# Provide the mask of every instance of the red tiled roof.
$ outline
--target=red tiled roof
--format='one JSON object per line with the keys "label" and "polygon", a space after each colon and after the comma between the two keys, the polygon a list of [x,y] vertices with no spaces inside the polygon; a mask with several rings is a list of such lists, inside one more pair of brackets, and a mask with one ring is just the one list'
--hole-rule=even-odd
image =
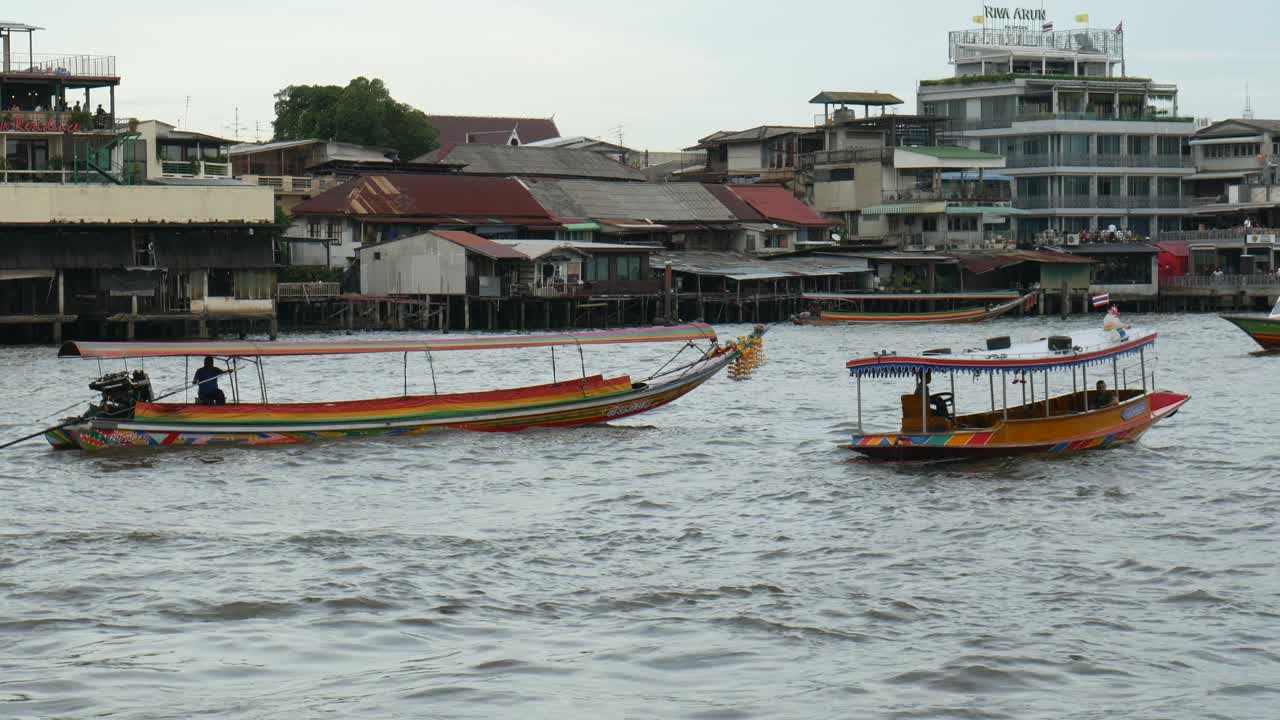
{"label": "red tiled roof", "polygon": [[292,209],[293,215],[342,215],[375,219],[419,219],[446,222],[459,218],[500,219],[504,224],[555,224],[550,216],[519,181],[509,178],[474,176],[415,174],[375,174],[360,176],[301,203]]}
{"label": "red tiled roof", "polygon": [[469,232],[459,231],[435,230],[433,234],[478,253],[494,259],[529,259],[525,255],[508,246],[500,244]]}
{"label": "red tiled roof", "polygon": [[721,184],[704,183],[704,187],[733,214],[739,220],[751,222],[764,222],[765,217],[727,187]]}
{"label": "red tiled roof", "polygon": [[732,192],[769,220],[800,226],[830,226],[837,223],[820,216],[812,209],[796,198],[784,187],[773,185],[732,185],[726,187]]}
{"label": "red tiled roof", "polygon": [[[439,141],[442,145],[475,142],[489,144],[506,144],[506,134],[514,130],[522,143],[526,143],[560,137],[560,133],[552,118],[532,118],[442,115],[427,115],[429,120],[437,132]],[[468,135],[477,135],[469,140]]]}

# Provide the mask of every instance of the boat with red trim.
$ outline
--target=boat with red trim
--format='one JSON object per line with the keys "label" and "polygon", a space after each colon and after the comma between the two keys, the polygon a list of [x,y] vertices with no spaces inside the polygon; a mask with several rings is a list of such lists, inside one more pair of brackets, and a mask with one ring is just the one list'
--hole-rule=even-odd
{"label": "boat with red trim", "polygon": [[[898,324],[971,323],[994,319],[1022,307],[1032,307],[1037,299],[1037,292],[1022,294],[1016,291],[981,291],[948,293],[810,293],[802,296],[804,300],[815,303],[815,309],[794,316],[791,322],[801,325],[843,324]],[[918,305],[925,302],[953,306],[945,310],[918,310]],[[834,303],[842,308],[852,305],[852,309],[816,309],[816,303]],[[894,310],[870,310],[877,307],[898,307]],[[956,305],[983,301],[983,305]]]}
{"label": "boat with red trim", "polygon": [[[739,341],[720,344],[711,326],[698,323],[679,326],[569,333],[375,341],[145,343],[141,342],[67,342],[58,356],[103,359],[215,357],[226,361],[230,398],[223,404],[164,403],[152,398],[149,379],[142,370],[105,375],[89,385],[103,395],[87,412],[46,431],[45,437],[54,448],[90,450],[220,445],[279,445],[329,438],[410,435],[441,427],[483,431],[513,431],[536,427],[565,427],[606,422],[659,408],[691,391],[736,361],[749,360],[759,347],[763,326]],[[366,400],[302,403],[273,403],[268,400],[263,357],[403,352],[405,373],[402,395]],[[411,395],[408,391],[409,353],[426,353],[435,387],[433,352],[546,347],[552,350],[552,383],[517,388],[445,394]],[[580,361],[583,346],[605,344],[683,342],[681,350],[655,373],[637,382],[626,376],[587,375],[583,359],[581,377],[565,378],[555,370],[555,348],[577,348]],[[238,373],[246,369],[256,372],[260,386],[260,402],[241,401]],[[676,366],[676,360],[688,348],[695,352],[692,360]]]}
{"label": "boat with red trim", "polygon": [[[932,460],[1078,451],[1134,442],[1154,424],[1175,414],[1190,398],[1186,394],[1156,389],[1154,347],[1157,333],[1123,328],[1091,331],[1070,336],[1053,336],[1015,345],[1006,337],[988,339],[985,347],[959,351],[943,348],[906,356],[886,351],[848,361],[847,368],[857,382],[857,430],[849,447],[868,457],[887,460]],[[900,395],[901,423],[896,431],[866,432],[862,420],[862,380],[899,379],[915,379],[915,390]],[[957,412],[956,376],[988,380],[990,409]],[[1070,393],[1062,380],[1055,389],[1050,376],[1070,374]],[[935,375],[949,380],[949,391],[936,392]],[[1010,397],[1010,388],[1021,393],[1020,399]]]}

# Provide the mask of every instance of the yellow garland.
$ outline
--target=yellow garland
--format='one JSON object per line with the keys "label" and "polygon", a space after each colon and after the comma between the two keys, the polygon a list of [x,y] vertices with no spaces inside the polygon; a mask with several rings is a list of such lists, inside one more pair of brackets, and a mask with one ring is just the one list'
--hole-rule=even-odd
{"label": "yellow garland", "polygon": [[749,379],[757,368],[765,362],[765,356],[763,348],[763,338],[759,335],[754,334],[738,338],[733,344],[738,354],[728,369],[730,379],[738,381]]}

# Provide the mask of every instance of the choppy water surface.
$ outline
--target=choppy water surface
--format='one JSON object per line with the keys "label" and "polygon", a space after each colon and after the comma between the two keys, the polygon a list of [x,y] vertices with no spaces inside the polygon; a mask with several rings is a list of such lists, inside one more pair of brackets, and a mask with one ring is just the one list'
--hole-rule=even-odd
{"label": "choppy water surface", "polygon": [[[253,450],[223,449],[99,456],[52,452],[40,441],[0,453],[0,717],[224,717],[1031,718],[1268,717],[1280,703],[1280,594],[1276,425],[1280,358],[1251,358],[1249,339],[1213,316],[1153,316],[1161,331],[1159,385],[1192,393],[1193,403],[1132,447],[1067,457],[905,467],[865,462],[837,446],[853,429],[853,388],[842,364],[854,351],[971,345],[983,335],[1041,336],[1062,324],[1028,318],[969,328],[776,328],[767,339],[768,362],[748,384],[718,378],[670,407],[605,427],[506,435],[444,432],[419,437]],[[94,362],[54,359],[52,348],[0,348],[1,436],[15,437],[33,420],[83,396]],[[394,395],[401,391],[401,357],[269,360],[272,401]],[[436,354],[441,391],[550,380],[549,351]],[[587,349],[587,371],[654,369],[672,349],[662,345]],[[867,426],[893,427],[902,380],[873,392],[866,409]],[[182,381],[180,360],[147,363],[160,388]],[[988,402],[986,385],[958,380],[962,409]],[[411,359],[411,390],[431,387],[424,359]],[[561,351],[557,370],[577,369],[578,357]]]}

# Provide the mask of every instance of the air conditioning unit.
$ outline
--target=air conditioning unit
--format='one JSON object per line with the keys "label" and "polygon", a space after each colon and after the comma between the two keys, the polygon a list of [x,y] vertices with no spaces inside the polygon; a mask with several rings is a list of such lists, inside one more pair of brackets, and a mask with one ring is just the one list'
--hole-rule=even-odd
{"label": "air conditioning unit", "polygon": [[1076,233],[1066,234],[1066,245],[1079,245],[1080,243],[1079,234]]}

